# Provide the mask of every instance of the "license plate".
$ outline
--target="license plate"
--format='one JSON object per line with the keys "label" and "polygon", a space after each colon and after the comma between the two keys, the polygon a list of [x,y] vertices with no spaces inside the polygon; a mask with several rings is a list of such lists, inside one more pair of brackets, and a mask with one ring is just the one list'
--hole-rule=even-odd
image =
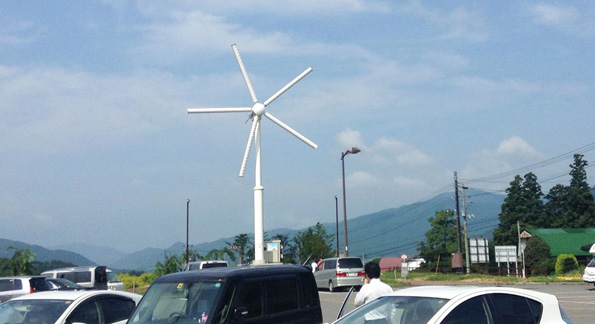
{"label": "license plate", "polygon": [[357,276],[357,273],[348,273],[347,276]]}

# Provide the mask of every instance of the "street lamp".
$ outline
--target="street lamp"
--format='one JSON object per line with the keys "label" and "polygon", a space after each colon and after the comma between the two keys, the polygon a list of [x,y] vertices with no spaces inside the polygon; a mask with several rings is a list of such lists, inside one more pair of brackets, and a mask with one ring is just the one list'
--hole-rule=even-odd
{"label": "street lamp", "polygon": [[342,167],[342,180],[343,198],[344,220],[344,226],[345,248],[345,257],[349,256],[348,255],[348,236],[347,227],[346,204],[345,181],[345,170],[344,159],[346,155],[359,153],[361,151],[360,149],[356,147],[352,147],[352,149],[344,152],[343,151],[341,155]]}
{"label": "street lamp", "polygon": [[339,233],[338,216],[338,199],[336,195],[335,194],[336,210],[336,257],[339,257]]}
{"label": "street lamp", "polygon": [[187,207],[186,232],[186,241],[185,254],[186,264],[188,264],[189,260],[189,209],[190,199],[188,199],[187,202]]}

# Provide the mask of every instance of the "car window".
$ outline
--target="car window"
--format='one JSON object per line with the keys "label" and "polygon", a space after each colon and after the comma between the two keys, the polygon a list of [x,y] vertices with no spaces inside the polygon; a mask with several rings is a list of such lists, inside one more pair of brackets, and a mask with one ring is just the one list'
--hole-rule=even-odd
{"label": "car window", "polygon": [[326,263],[324,268],[327,269],[335,269],[336,267],[336,260],[329,260],[324,263]]}
{"label": "car window", "polygon": [[180,323],[186,323],[190,321],[193,323],[197,323],[199,319],[202,321],[211,316],[221,293],[223,282],[206,280],[198,282],[165,282],[153,284],[144,296],[142,301],[136,309],[130,319],[129,323],[163,323],[168,321]]}
{"label": "car window", "polygon": [[[257,317],[262,316],[263,312],[262,308],[263,304],[263,299],[262,286],[260,281],[245,282],[239,289],[238,296],[235,309],[238,310],[241,308],[242,314],[241,318],[248,319]],[[240,314],[236,314],[237,317]]]}
{"label": "car window", "polygon": [[70,304],[70,301],[60,300],[11,300],[0,305],[0,323],[52,323],[58,320],[58,319]]}
{"label": "car window", "polygon": [[594,258],[588,263],[587,267],[595,267],[595,258]]}
{"label": "car window", "polygon": [[57,278],[63,278],[71,281],[75,283],[88,283],[92,281],[91,278],[91,271],[84,271],[80,272],[67,272],[59,273],[57,274]]}
{"label": "car window", "polygon": [[530,324],[539,323],[543,307],[539,302],[520,296],[508,294],[491,294],[492,301],[495,309],[494,313],[498,313],[501,322],[509,324]]}
{"label": "car window", "polygon": [[132,300],[127,298],[111,297],[103,298],[99,300],[100,307],[103,313],[103,317],[106,324],[110,324],[116,322],[128,319],[135,307],[135,302]]}
{"label": "car window", "polygon": [[445,324],[492,324],[490,312],[483,296],[477,296],[462,303],[449,313],[442,323]]}
{"label": "car window", "polygon": [[[390,296],[379,298],[364,305],[358,308],[348,315],[343,317],[336,324],[388,323],[417,324],[424,324],[440,309],[447,303],[447,299],[423,297],[403,296]],[[464,324],[475,324],[473,321]]]}
{"label": "car window", "polygon": [[32,289],[37,292],[42,291],[47,291],[51,289],[51,287],[45,279],[46,278],[31,278],[29,281]]}
{"label": "car window", "polygon": [[319,307],[319,297],[315,281],[311,279],[311,274],[307,273],[300,274],[301,279],[301,283],[303,295],[301,307],[304,308],[315,307]]}
{"label": "car window", "polygon": [[98,306],[100,306],[93,300],[84,303],[77,307],[67,319],[65,323],[72,323],[77,322],[89,324],[100,324],[100,314]]}
{"label": "car window", "polygon": [[219,267],[227,267],[227,264],[220,262],[218,263],[207,263],[203,264],[203,269]]}
{"label": "car window", "polygon": [[267,314],[271,314],[278,313],[299,308],[298,307],[298,294],[296,277],[292,277],[275,279],[271,280],[266,283],[267,309]]}
{"label": "car window", "polygon": [[11,279],[0,279],[0,291],[8,291],[13,290],[13,280]]}
{"label": "car window", "polygon": [[358,258],[343,258],[339,259],[339,267],[342,268],[363,268],[363,266],[362,261]]}

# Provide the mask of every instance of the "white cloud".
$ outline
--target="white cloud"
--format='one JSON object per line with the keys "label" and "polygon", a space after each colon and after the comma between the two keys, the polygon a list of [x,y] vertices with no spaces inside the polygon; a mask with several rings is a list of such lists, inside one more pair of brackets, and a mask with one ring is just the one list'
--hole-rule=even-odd
{"label": "white cloud", "polygon": [[542,155],[538,152],[524,140],[521,137],[514,136],[501,142],[495,152],[501,156],[525,156],[533,158],[536,157],[542,157]]}
{"label": "white cloud", "polygon": [[[521,167],[535,163],[543,159],[544,155],[538,151],[523,139],[517,136],[513,136],[500,142],[497,148],[493,150],[485,149],[479,152],[472,154],[468,163],[461,173],[461,177],[467,179],[481,178],[507,172],[515,169]],[[506,178],[502,180],[497,181],[507,183],[512,179]],[[501,184],[495,183],[492,187],[502,188]]]}
{"label": "white cloud", "polygon": [[411,0],[408,4],[401,7],[402,12],[406,14],[412,14],[420,17],[436,27],[439,31],[439,38],[445,40],[459,40],[475,42],[481,42],[487,40],[489,35],[487,26],[481,13],[472,11],[462,7],[456,8],[449,12],[442,11],[437,9],[430,9],[425,6],[418,0]]}
{"label": "white cloud", "polygon": [[357,131],[350,129],[346,129],[337,135],[337,139],[340,144],[345,150],[349,150],[353,147],[357,147],[363,150],[367,150],[367,148],[363,141],[362,135]]}
{"label": "white cloud", "polygon": [[531,7],[530,10],[536,22],[542,24],[552,26],[567,26],[573,23],[577,20],[579,14],[576,8],[572,7],[562,7],[549,4],[537,4]]}

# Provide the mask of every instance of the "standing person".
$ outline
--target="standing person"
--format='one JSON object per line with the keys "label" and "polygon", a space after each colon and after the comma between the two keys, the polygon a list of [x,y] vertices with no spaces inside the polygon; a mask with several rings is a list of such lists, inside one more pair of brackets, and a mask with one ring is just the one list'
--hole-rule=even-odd
{"label": "standing person", "polygon": [[315,258],[311,264],[312,271],[313,273],[317,270],[318,266],[318,263],[314,260],[316,260]]}
{"label": "standing person", "polygon": [[360,290],[356,295],[354,303],[356,307],[363,305],[382,296],[387,295],[393,292],[393,289],[388,285],[384,283],[379,279],[381,271],[378,263],[369,262],[364,265],[365,276],[364,283]]}

